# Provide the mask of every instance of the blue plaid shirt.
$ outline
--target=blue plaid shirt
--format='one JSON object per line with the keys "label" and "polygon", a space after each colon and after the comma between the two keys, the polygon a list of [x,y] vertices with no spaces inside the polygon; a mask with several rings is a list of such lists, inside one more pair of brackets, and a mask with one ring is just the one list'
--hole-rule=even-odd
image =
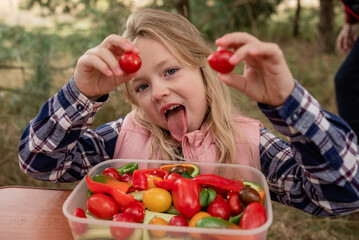
{"label": "blue plaid shirt", "polygon": [[[284,141],[264,128],[260,129],[260,152],[261,168],[268,182],[271,194],[271,199],[302,210],[313,215],[324,216],[344,215],[359,209],[359,163],[357,139],[354,133],[346,123],[339,117],[323,110],[318,103],[297,81],[295,88],[283,106],[276,108],[269,108],[265,105],[257,104],[262,112],[268,117],[275,129],[289,139],[290,143]],[[108,97],[104,97],[103,101],[93,102],[80,93],[71,79],[56,95],[47,101],[41,109],[38,116],[32,120],[24,131],[19,144],[19,161],[21,169],[27,174],[37,179],[56,182],[67,182],[82,179],[91,168],[101,162],[112,158],[123,118],[106,124],[94,130],[89,129],[89,125],[93,122],[95,113],[106,103]]]}

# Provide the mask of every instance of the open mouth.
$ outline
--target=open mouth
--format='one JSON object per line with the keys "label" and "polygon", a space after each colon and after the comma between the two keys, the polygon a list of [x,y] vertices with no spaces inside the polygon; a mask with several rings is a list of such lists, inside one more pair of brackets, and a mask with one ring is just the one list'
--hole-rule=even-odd
{"label": "open mouth", "polygon": [[165,109],[164,114],[166,118],[166,120],[168,116],[170,111],[176,110],[175,111],[179,108],[184,108],[184,106],[180,105],[174,105],[170,106],[166,111]]}
{"label": "open mouth", "polygon": [[168,129],[175,140],[180,142],[185,134],[187,133],[188,128],[188,124],[185,106],[177,104],[175,104],[170,106],[163,111],[163,113],[166,119]]}

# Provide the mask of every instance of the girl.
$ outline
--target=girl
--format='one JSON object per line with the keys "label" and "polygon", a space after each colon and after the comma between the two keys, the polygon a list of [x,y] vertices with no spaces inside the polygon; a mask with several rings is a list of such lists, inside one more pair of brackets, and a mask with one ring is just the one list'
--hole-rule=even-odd
{"label": "girl", "polygon": [[[209,50],[197,29],[184,18],[178,15],[157,10],[145,9],[134,13],[127,21],[126,30],[122,36],[111,35],[95,48],[89,50],[79,59],[73,78],[53,97],[42,108],[38,116],[29,123],[22,136],[19,146],[20,167],[27,174],[38,179],[58,182],[75,181],[83,178],[89,169],[100,162],[114,158],[145,159],[166,159],[192,161],[234,163],[254,166],[264,173],[270,187],[272,199],[315,215],[327,216],[347,214],[359,208],[359,186],[358,155],[355,135],[345,122],[338,117],[321,109],[318,103],[293,77],[278,46],[272,43],[265,43],[246,33],[232,33],[219,38],[215,43],[222,49],[233,49],[235,53],[230,59],[232,65],[245,61],[244,75],[215,73],[208,65]],[[108,93],[120,85],[124,86],[126,97],[133,107],[133,111],[124,118],[104,125],[95,130],[88,129],[97,111],[108,100]],[[289,144],[275,136],[257,121],[240,115],[233,110],[227,85],[239,90],[257,102],[259,107],[278,131],[291,139]],[[120,69],[117,58],[125,52],[139,53],[143,64],[137,73],[127,74]]]}

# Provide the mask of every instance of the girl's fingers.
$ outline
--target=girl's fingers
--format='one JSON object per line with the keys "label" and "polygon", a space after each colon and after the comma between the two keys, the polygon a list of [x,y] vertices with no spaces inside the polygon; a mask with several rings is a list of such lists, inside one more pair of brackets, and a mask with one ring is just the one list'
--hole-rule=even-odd
{"label": "girl's fingers", "polygon": [[238,75],[233,73],[228,73],[230,74],[218,74],[218,76],[219,80],[220,80],[229,86],[238,90],[242,92],[245,92],[246,85],[245,84],[244,78],[242,75]]}
{"label": "girl's fingers", "polygon": [[113,34],[104,39],[104,41],[99,45],[110,50],[116,53],[116,55],[120,55],[124,52],[132,52],[136,54],[139,54],[139,50],[131,43],[126,39],[119,35],[117,35]]}
{"label": "girl's fingers", "polygon": [[253,36],[247,33],[243,32],[233,32],[235,33],[231,33],[227,34],[216,40],[216,45],[225,49],[232,48],[236,49],[246,44],[255,42],[259,42],[259,40]]}
{"label": "girl's fingers", "polygon": [[266,60],[274,60],[278,59],[277,57],[281,55],[281,51],[277,45],[273,43],[262,42],[253,36],[247,33],[239,32],[227,34],[217,40],[216,43],[220,48],[227,48],[225,49],[231,48],[235,50],[234,55],[228,60],[231,64],[235,65],[244,60],[248,61],[255,60],[255,58],[266,58]]}
{"label": "girl's fingers", "polygon": [[235,65],[244,60],[248,55],[251,49],[255,48],[257,46],[254,44],[246,44],[236,50],[233,55],[229,58],[229,63],[233,65]]}
{"label": "girl's fingers", "polygon": [[271,43],[259,42],[255,42],[253,43],[249,43],[239,48],[235,51],[233,56],[229,59],[229,62],[234,65],[239,63],[239,62],[243,60],[247,62],[247,63],[251,63],[258,62],[258,60],[261,60],[264,64],[264,61],[268,62],[269,61],[273,63],[271,64],[276,64],[281,63],[280,59],[284,58],[281,50],[277,44]]}
{"label": "girl's fingers", "polygon": [[118,60],[117,59],[114,55],[109,49],[101,47],[97,47],[97,48],[92,49],[87,53],[93,55],[94,55],[100,58],[109,68],[112,72],[118,76],[122,76],[123,74],[123,72],[119,66]]}
{"label": "girl's fingers", "polygon": [[261,42],[261,43],[257,45],[249,50],[249,55],[250,55],[254,57],[258,57],[272,61],[275,64],[282,62],[281,60],[285,59],[284,58],[283,53],[279,46],[277,44],[273,43],[267,43]]}
{"label": "girl's fingers", "polygon": [[109,77],[113,75],[113,73],[107,64],[100,58],[96,55],[91,54],[87,54],[82,57],[82,66],[86,66],[84,70],[83,68],[83,71],[92,71],[89,69],[95,69],[99,71],[105,75]]}

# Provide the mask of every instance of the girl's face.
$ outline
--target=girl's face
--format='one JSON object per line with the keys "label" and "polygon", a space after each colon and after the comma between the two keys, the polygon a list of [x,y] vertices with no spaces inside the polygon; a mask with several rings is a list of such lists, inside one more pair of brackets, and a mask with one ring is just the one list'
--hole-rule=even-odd
{"label": "girl's face", "polygon": [[204,119],[207,109],[207,104],[204,85],[201,73],[198,68],[194,69],[184,65],[180,62],[169,52],[167,48],[157,41],[147,38],[142,37],[137,40],[135,44],[140,51],[140,56],[142,60],[142,65],[135,78],[130,81],[130,85],[134,92],[137,101],[151,122],[161,127],[170,131],[173,138],[178,141],[181,141],[184,134],[199,129]]}

